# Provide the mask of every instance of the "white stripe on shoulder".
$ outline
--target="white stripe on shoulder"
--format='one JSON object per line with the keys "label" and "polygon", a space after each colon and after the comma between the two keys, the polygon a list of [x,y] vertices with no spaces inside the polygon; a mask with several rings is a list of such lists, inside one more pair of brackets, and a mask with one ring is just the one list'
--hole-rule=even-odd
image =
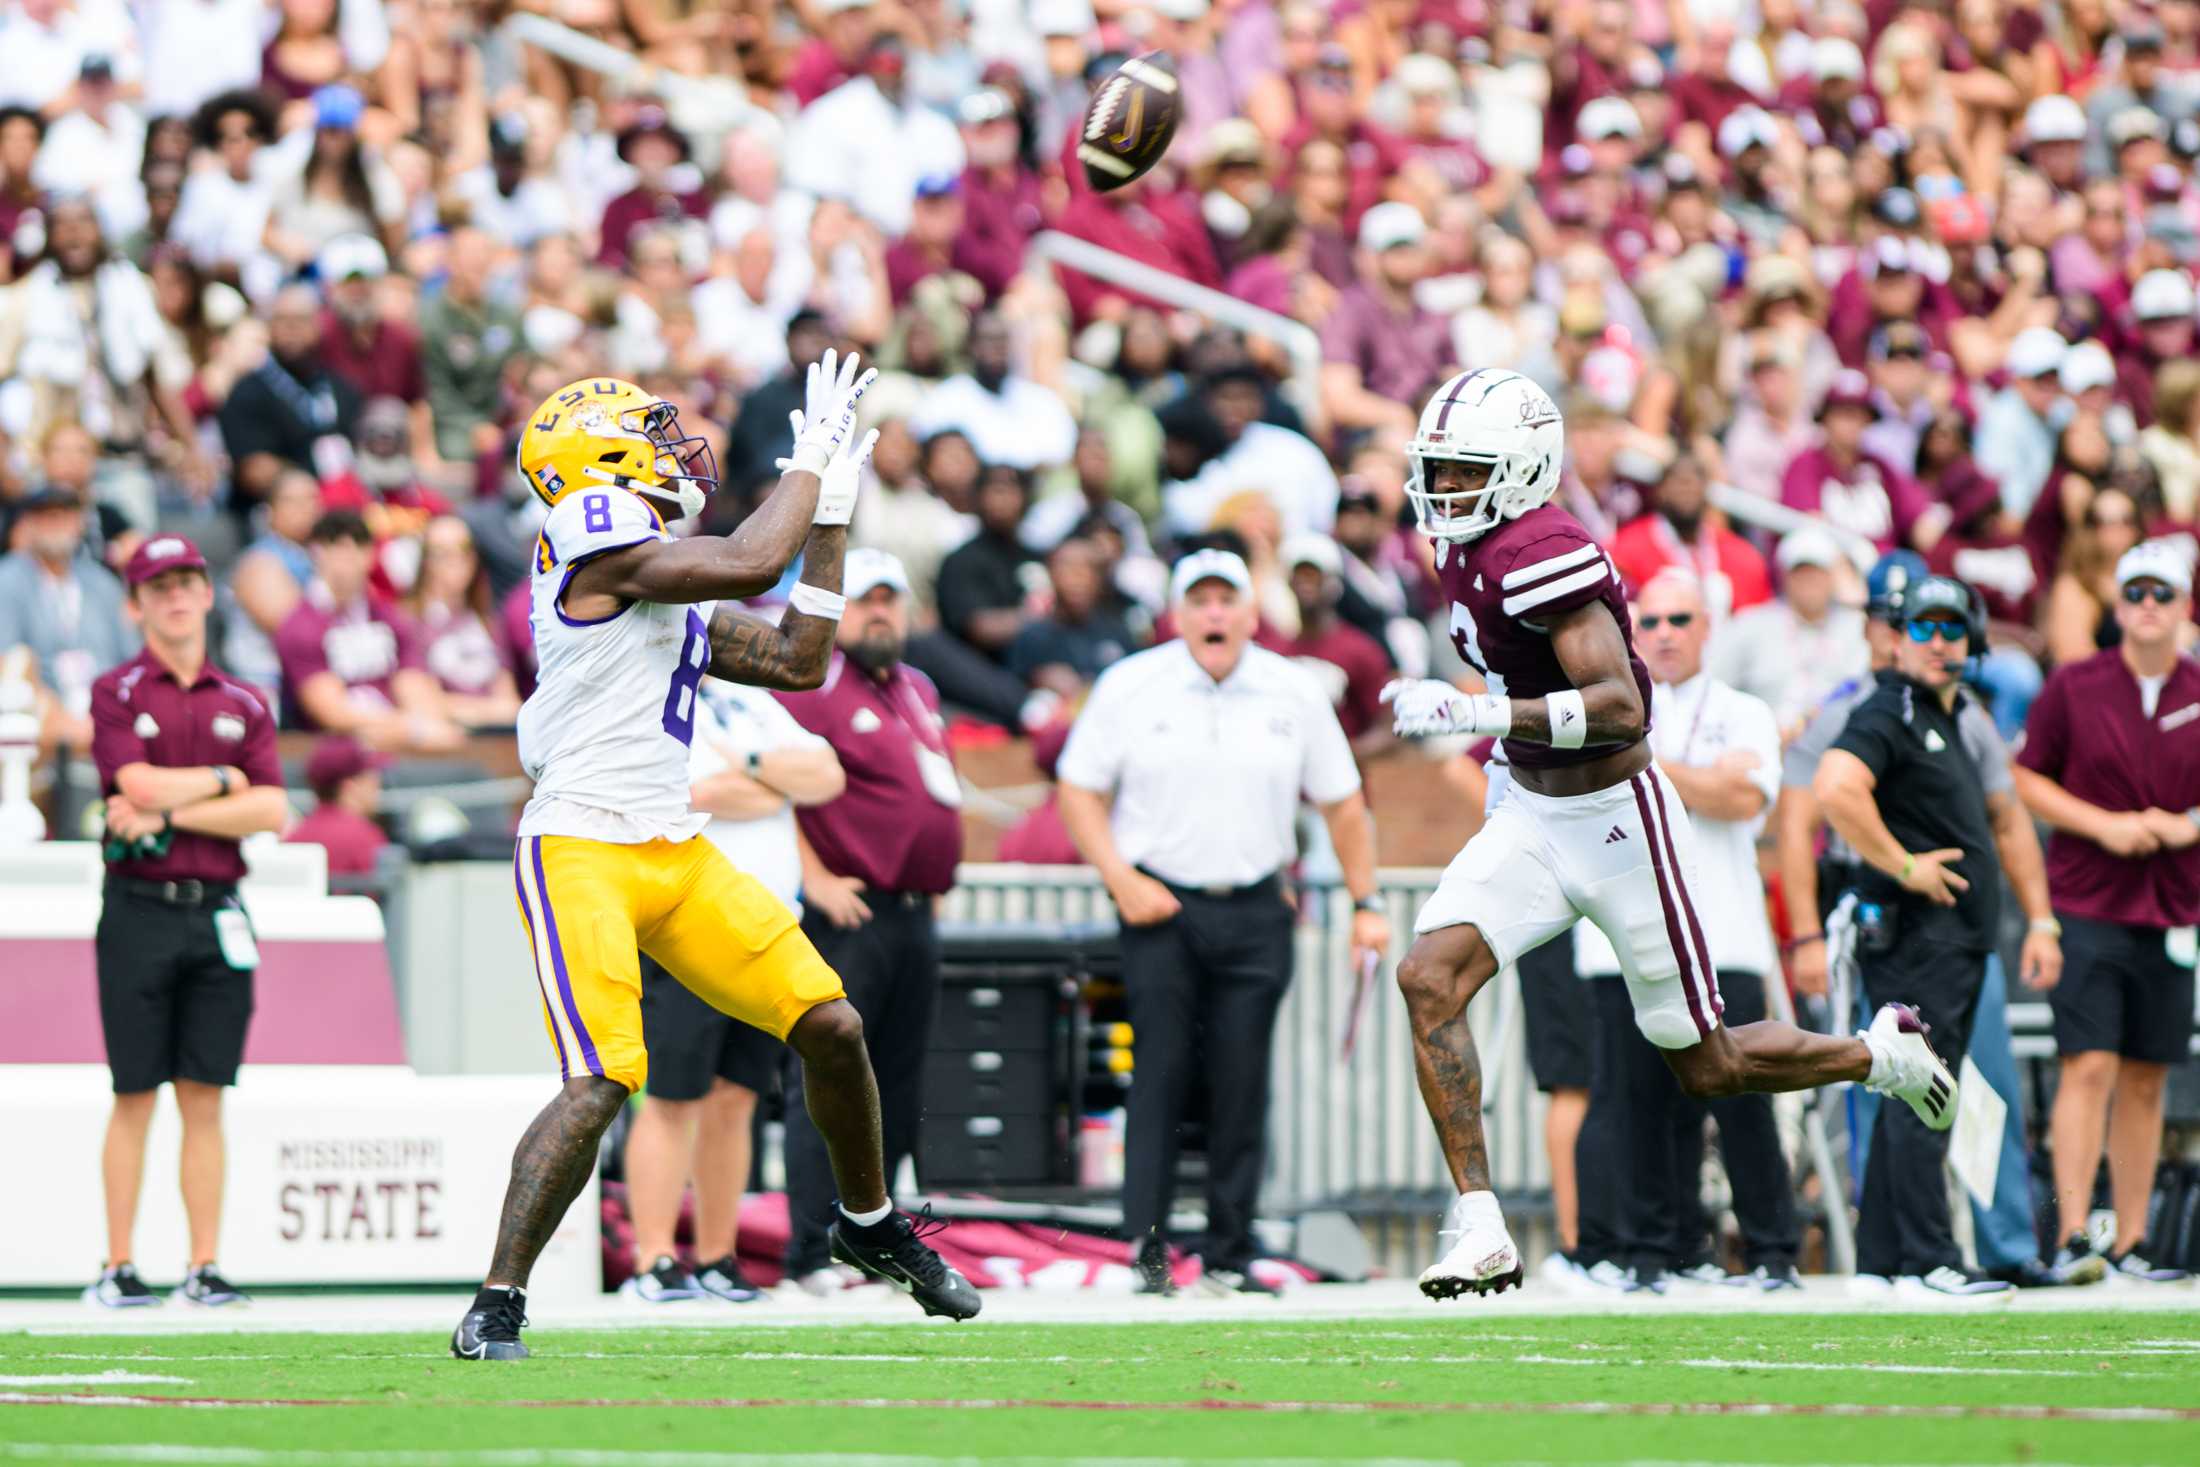
{"label": "white stripe on shoulder", "polygon": [[1501,579],[1501,588],[1509,588],[1558,573],[1585,562],[1602,553],[1596,544],[1583,544],[1571,551],[1541,560],[1527,566],[1517,566]]}
{"label": "white stripe on shoulder", "polygon": [[1523,612],[1563,597],[1580,589],[1594,585],[1607,578],[1606,566],[1600,557],[1596,563],[1563,578],[1532,587],[1518,595],[1504,598],[1501,611],[1508,616],[1516,616]]}

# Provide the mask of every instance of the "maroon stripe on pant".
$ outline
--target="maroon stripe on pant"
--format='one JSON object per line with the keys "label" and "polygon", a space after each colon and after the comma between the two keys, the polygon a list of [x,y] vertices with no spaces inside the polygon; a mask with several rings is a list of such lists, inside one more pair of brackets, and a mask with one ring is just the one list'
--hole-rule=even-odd
{"label": "maroon stripe on pant", "polygon": [[1688,929],[1693,939],[1705,982],[1709,1009],[1714,1017],[1723,1017],[1723,999],[1718,990],[1715,966],[1712,961],[1686,886],[1685,872],[1679,860],[1671,834],[1672,822],[1662,785],[1657,782],[1649,769],[1642,775],[1655,795],[1668,864],[1672,872],[1673,885]]}
{"label": "maroon stripe on pant", "polygon": [[1660,851],[1659,833],[1642,782],[1648,777],[1646,771],[1631,778],[1629,784],[1636,802],[1657,885],[1669,940],[1677,961],[1680,979],[1691,1017],[1701,1036],[1708,1037],[1712,1027],[1704,1015],[1695,984],[1690,981],[1690,970],[1697,960],[1685,940],[1678,910],[1668,881],[1664,858]]}

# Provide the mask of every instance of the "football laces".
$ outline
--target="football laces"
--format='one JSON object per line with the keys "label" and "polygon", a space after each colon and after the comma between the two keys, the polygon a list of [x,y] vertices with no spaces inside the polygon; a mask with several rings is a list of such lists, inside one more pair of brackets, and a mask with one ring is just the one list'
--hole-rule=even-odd
{"label": "football laces", "polygon": [[1086,141],[1098,141],[1105,137],[1113,126],[1130,82],[1127,76],[1120,72],[1105,83],[1099,95],[1095,109],[1087,124],[1085,135]]}

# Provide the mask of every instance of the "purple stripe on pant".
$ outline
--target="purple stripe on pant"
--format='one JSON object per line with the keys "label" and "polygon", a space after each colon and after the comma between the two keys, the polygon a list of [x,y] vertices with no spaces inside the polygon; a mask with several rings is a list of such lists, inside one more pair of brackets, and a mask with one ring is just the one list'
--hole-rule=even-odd
{"label": "purple stripe on pant", "polygon": [[591,1075],[603,1077],[604,1071],[596,1050],[578,1012],[559,940],[556,919],[548,896],[539,837],[530,838],[535,885],[562,1003],[581,1051],[581,1056]]}
{"label": "purple stripe on pant", "polygon": [[[526,842],[522,839],[515,841],[514,875],[523,923],[529,939],[531,962],[537,974],[539,991],[547,1008],[552,1001],[541,970],[541,962],[523,874],[521,854]],[[562,1079],[571,1079],[570,1065],[561,1034],[553,1018],[549,1028],[559,1057]]]}

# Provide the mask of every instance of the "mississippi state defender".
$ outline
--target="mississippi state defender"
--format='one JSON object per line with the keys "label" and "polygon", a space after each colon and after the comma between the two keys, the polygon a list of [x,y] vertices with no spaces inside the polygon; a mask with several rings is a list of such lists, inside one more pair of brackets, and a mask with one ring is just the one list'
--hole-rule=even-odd
{"label": "mississippi state defender", "polygon": [[1721,1002],[1692,891],[1692,835],[1677,792],[1653,763],[1646,738],[1651,678],[1635,652],[1622,586],[1604,553],[1571,515],[1548,504],[1559,478],[1564,433],[1557,407],[1537,385],[1511,371],[1480,369],[1454,376],[1429,402],[1410,447],[1408,496],[1435,548],[1456,647],[1484,676],[1489,692],[1469,696],[1440,681],[1396,682],[1384,691],[1402,736],[1459,733],[1503,737],[1512,786],[1481,830],[1455,858],[1416,921],[1417,939],[1397,972],[1410,1014],[1420,1087],[1461,1194],[1446,1220],[1447,1251],[1419,1279],[1430,1298],[1505,1290],[1524,1275],[1491,1186],[1481,1118],[1481,1079],[1466,1006],[1497,971],[1586,917],[1609,937],[1620,958],[1638,1024],[1692,1097],[1800,1089],[1848,1079],[1908,1101],[1936,1129],[1953,1122],[1954,1080],[1933,1054],[1913,1011],[1891,1004],[1855,1039],[1821,1036],[1773,1022],[1721,1028]]}

